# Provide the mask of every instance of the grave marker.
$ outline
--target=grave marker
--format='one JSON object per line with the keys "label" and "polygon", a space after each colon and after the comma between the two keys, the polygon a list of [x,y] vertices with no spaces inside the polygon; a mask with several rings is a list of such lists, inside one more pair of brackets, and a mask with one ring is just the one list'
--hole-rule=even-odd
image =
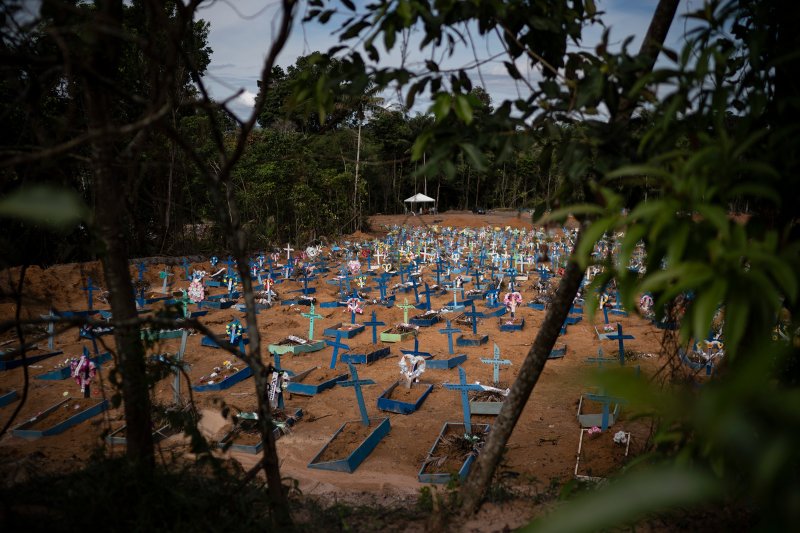
{"label": "grave marker", "polygon": [[363,323],[364,325],[372,328],[372,343],[377,345],[377,327],[385,325],[385,323],[381,321],[376,320],[376,312],[373,310],[371,320]]}
{"label": "grave marker", "polygon": [[443,387],[451,390],[455,390],[460,392],[462,404],[462,408],[464,420],[464,424],[467,434],[472,435],[471,416],[469,401],[469,391],[481,391],[483,390],[481,386],[476,384],[468,384],[466,381],[466,374],[462,366],[458,367],[460,384],[443,383]]}
{"label": "grave marker", "polygon": [[506,365],[511,365],[511,361],[506,359],[500,359],[500,349],[496,343],[494,345],[494,351],[493,358],[487,359],[482,358],[480,359],[482,363],[492,365],[493,367],[493,383],[496,387],[499,382],[499,367]]}
{"label": "grave marker", "polygon": [[331,358],[330,369],[335,369],[340,349],[348,351],[351,350],[349,346],[341,342],[341,331],[337,331],[336,340],[333,341],[327,340],[324,342],[333,348],[332,356]]}
{"label": "grave marker", "polygon": [[451,327],[451,323],[449,319],[446,322],[446,328],[439,329],[439,332],[448,336],[448,348],[449,354],[454,354],[453,343],[453,335],[456,333],[460,333],[461,331],[460,329]]}
{"label": "grave marker", "polygon": [[353,387],[355,391],[362,423],[365,427],[370,425],[369,418],[361,389],[362,385],[370,385],[376,383],[370,379],[359,379],[357,373],[356,367],[352,364],[348,363],[351,375],[351,379],[346,381],[339,381],[337,385],[345,387]]}

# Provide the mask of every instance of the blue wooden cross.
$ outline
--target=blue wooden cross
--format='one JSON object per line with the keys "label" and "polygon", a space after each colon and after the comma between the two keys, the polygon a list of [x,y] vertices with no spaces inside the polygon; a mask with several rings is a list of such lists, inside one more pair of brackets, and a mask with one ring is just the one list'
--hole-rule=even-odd
{"label": "blue wooden cross", "polygon": [[183,266],[185,273],[185,278],[183,278],[187,281],[191,280],[189,272],[189,268],[190,264],[187,259],[188,258],[184,257],[181,264]]}
{"label": "blue wooden cross", "polygon": [[462,289],[458,287],[457,287],[455,282],[453,282],[452,286],[447,290],[452,291],[453,295],[453,308],[454,310],[458,309],[464,306],[459,306],[457,300],[457,292]]}
{"label": "blue wooden cross", "polygon": [[146,266],[143,262],[139,262],[137,266],[138,272],[138,280],[141,281],[143,280],[143,277],[146,270]]}
{"label": "blue wooden cross", "polygon": [[487,291],[487,299],[488,297],[487,307],[494,308],[499,307],[498,298],[499,289],[493,285],[492,288]]}
{"label": "blue wooden cross", "polygon": [[461,394],[462,408],[466,433],[470,435],[472,434],[471,427],[471,415],[469,403],[469,391],[479,391],[483,390],[481,386],[476,384],[468,384],[466,381],[466,374],[462,366],[458,366],[460,384],[443,383],[443,387],[452,390],[458,390]]}
{"label": "blue wooden cross", "polygon": [[281,366],[281,355],[277,352],[270,351],[274,359],[274,366],[276,370],[281,371],[283,370]]}
{"label": "blue wooden cross", "polygon": [[232,256],[229,255],[226,261],[227,269],[226,274],[230,277],[233,271],[233,266],[234,262]]}
{"label": "blue wooden cross", "polygon": [[414,356],[420,356],[428,358],[433,357],[429,352],[424,352],[420,351],[419,346],[419,336],[415,334],[414,341],[414,350],[401,349],[402,353]]}
{"label": "blue wooden cross", "polygon": [[314,330],[314,324],[315,320],[323,318],[323,316],[315,313],[315,307],[313,302],[310,307],[310,311],[307,313],[301,313],[301,317],[302,316],[309,319],[309,330],[308,337],[309,335],[309,340],[313,340]]}
{"label": "blue wooden cross", "polygon": [[315,292],[314,288],[309,289],[308,284],[309,281],[313,281],[314,278],[305,275],[297,281],[302,281],[303,285],[302,293],[306,295],[311,294]]}
{"label": "blue wooden cross", "polygon": [[418,287],[419,289],[419,285],[416,278],[417,277],[411,276],[411,281],[415,296],[415,300],[416,304],[420,304],[419,292]]}
{"label": "blue wooden cross", "polygon": [[476,311],[474,300],[471,300],[471,311],[465,312],[464,315],[470,318],[473,334],[473,335],[477,335],[477,319],[482,316],[482,313]]}
{"label": "blue wooden cross", "polygon": [[164,294],[168,294],[167,293],[168,280],[170,276],[174,276],[173,275],[166,267],[163,271],[159,272],[159,276],[163,281],[162,288],[161,292]]}
{"label": "blue wooden cross", "polygon": [[499,367],[503,365],[511,365],[511,361],[506,359],[500,359],[500,350],[497,344],[495,342],[494,347],[494,351],[493,358],[487,359],[482,358],[480,359],[482,363],[493,365],[493,382],[496,387],[499,382]]}
{"label": "blue wooden cross", "polygon": [[446,328],[439,329],[439,332],[448,336],[448,346],[449,354],[454,354],[453,343],[453,335],[462,331],[456,328],[451,327],[451,321],[447,319],[446,324]]}
{"label": "blue wooden cross", "polygon": [[57,318],[57,316],[51,308],[47,315],[39,315],[43,319],[49,319],[47,330],[48,334],[48,349],[52,351],[54,350],[54,329],[55,322],[51,319]]}
{"label": "blue wooden cross", "polygon": [[430,309],[431,311],[431,295],[433,292],[430,288],[428,284],[426,282],[425,287],[425,291],[423,291],[426,300],[424,305],[424,309],[429,311]]}
{"label": "blue wooden cross", "polygon": [[341,336],[342,332],[337,330],[336,337],[336,341],[325,340],[327,345],[333,347],[333,351],[330,365],[330,369],[335,369],[340,349],[349,351],[351,347],[341,342]]}
{"label": "blue wooden cross", "polygon": [[100,288],[93,286],[91,277],[87,277],[87,286],[82,290],[87,291],[88,305],[88,310],[93,310],[93,291]]}
{"label": "blue wooden cross", "polygon": [[380,275],[378,279],[378,283],[380,294],[381,301],[386,301],[387,278],[385,273]]}
{"label": "blue wooden cross", "polygon": [[636,338],[631,335],[623,335],[622,325],[618,322],[617,333],[618,334],[608,335],[605,337],[609,340],[618,340],[620,364],[624,367],[624,340],[628,339],[629,340]]}
{"label": "blue wooden cross", "polygon": [[384,324],[386,323],[376,320],[376,312],[372,310],[372,315],[371,320],[363,323],[364,325],[372,328],[372,343],[377,345],[377,327],[386,325]]}
{"label": "blue wooden cross", "polygon": [[604,305],[603,308],[604,322],[605,324],[609,324],[608,311],[609,313],[607,306]]}
{"label": "blue wooden cross", "polygon": [[339,381],[338,386],[348,387],[352,386],[355,390],[358,405],[362,423],[366,426],[370,425],[369,419],[361,388],[362,385],[368,385],[376,383],[370,379],[359,379],[357,373],[356,367],[352,364],[348,363],[351,375],[351,379],[346,381]]}
{"label": "blue wooden cross", "polygon": [[507,270],[506,268],[506,273],[509,277],[509,291],[514,292],[515,283],[516,281],[516,277],[518,273],[516,269],[514,268],[508,268]]}
{"label": "blue wooden cross", "polygon": [[438,267],[433,270],[436,274],[437,285],[441,285],[441,274],[445,272],[445,270],[443,267],[444,262],[441,257],[437,260],[437,266]]}

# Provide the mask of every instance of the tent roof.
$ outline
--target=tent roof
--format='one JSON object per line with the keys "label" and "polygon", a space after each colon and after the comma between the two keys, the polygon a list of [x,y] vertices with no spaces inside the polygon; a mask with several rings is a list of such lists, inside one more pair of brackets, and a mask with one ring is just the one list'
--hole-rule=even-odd
{"label": "tent roof", "polygon": [[413,203],[436,202],[433,198],[427,196],[421,193],[418,193],[413,196],[403,201],[406,202]]}

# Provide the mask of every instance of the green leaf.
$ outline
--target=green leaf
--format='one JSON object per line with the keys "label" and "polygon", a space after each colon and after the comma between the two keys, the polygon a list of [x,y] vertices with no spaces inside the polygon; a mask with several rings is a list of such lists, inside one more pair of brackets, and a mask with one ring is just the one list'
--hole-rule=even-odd
{"label": "green leaf", "polygon": [[486,169],[486,162],[485,158],[481,152],[474,145],[470,143],[460,143],[459,145],[466,155],[470,162],[477,170],[482,171]]}
{"label": "green leaf", "polygon": [[454,106],[456,115],[466,124],[470,124],[473,119],[473,110],[468,97],[465,95],[458,94],[455,98]]}
{"label": "green leaf", "polygon": [[81,198],[74,190],[46,185],[20,188],[0,200],[0,216],[48,226],[54,229],[65,229],[89,218],[89,210]]}
{"label": "green leaf", "polygon": [[701,504],[717,495],[720,489],[717,483],[708,475],[695,470],[664,466],[637,472],[614,481],[608,485],[578,496],[549,514],[518,530],[525,533],[564,532],[576,533],[598,531],[622,525],[646,514],[681,506],[688,506]]}
{"label": "green leaf", "polygon": [[543,224],[552,221],[563,221],[570,215],[598,215],[603,213],[604,211],[602,207],[592,204],[577,204],[561,208],[544,215],[536,224]]}
{"label": "green leaf", "polygon": [[694,334],[697,339],[702,339],[706,337],[717,309],[725,295],[727,288],[727,283],[724,278],[719,277],[715,280],[708,289],[704,289],[700,292],[692,306],[693,318]]}
{"label": "green leaf", "polygon": [[627,165],[607,173],[605,178],[612,179],[636,176],[648,176],[669,177],[670,173],[662,168],[645,165]]}
{"label": "green leaf", "polygon": [[441,93],[436,96],[435,100],[430,109],[430,110],[435,116],[437,121],[441,121],[449,114],[451,107],[451,98],[449,94],[445,93]]}

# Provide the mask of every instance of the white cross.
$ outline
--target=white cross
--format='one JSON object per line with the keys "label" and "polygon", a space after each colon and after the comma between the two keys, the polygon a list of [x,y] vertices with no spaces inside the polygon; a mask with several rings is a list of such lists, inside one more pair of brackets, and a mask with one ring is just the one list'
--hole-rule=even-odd
{"label": "white cross", "polygon": [[290,261],[291,259],[291,252],[295,250],[290,248],[290,243],[287,243],[287,247],[284,249],[287,253],[287,261]]}

